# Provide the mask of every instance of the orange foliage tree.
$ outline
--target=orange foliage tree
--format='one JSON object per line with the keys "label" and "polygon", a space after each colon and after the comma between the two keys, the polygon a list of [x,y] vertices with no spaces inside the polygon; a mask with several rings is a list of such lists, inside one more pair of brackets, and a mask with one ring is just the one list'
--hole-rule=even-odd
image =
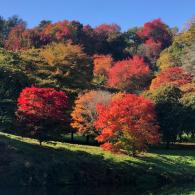
{"label": "orange foliage tree", "polygon": [[95,136],[99,133],[97,132],[94,126],[94,120],[95,122],[97,116],[96,105],[100,103],[104,105],[107,105],[110,101],[112,97],[112,94],[108,92],[99,90],[100,91],[93,91],[93,90],[80,95],[79,96],[75,102],[75,106],[73,111],[71,115],[72,117],[72,121],[71,126],[76,129],[77,129],[80,134],[88,137],[89,139],[89,136]]}
{"label": "orange foliage tree", "polygon": [[103,143],[101,146],[103,149],[108,150],[115,152],[125,152],[130,153],[134,155],[138,152],[140,152],[146,149],[146,144],[154,144],[159,141],[158,126],[155,119],[156,115],[155,116],[154,104],[150,101],[141,96],[140,97],[136,95],[132,94],[126,94],[118,98],[114,99],[110,104],[106,105],[98,105],[97,108],[98,115],[97,119],[95,123],[97,130],[101,129],[101,134],[96,138],[99,142]]}
{"label": "orange foliage tree", "polygon": [[132,91],[139,90],[145,87],[146,84],[150,76],[150,69],[147,63],[145,63],[143,58],[138,56],[134,56],[132,59],[124,60],[116,62],[113,67],[109,70],[108,75],[108,86],[122,90]]}
{"label": "orange foliage tree", "polygon": [[183,93],[195,93],[195,83],[194,82],[192,83],[188,83],[184,85],[183,84],[180,88]]}
{"label": "orange foliage tree", "polygon": [[192,76],[188,73],[184,71],[181,67],[171,67],[162,71],[153,79],[151,84],[150,89],[151,90],[157,89],[159,87],[164,84],[171,83],[169,84],[174,84],[179,87],[185,84],[190,83],[191,83],[192,79]]}
{"label": "orange foliage tree", "polygon": [[94,55],[93,60],[94,68],[93,72],[94,76],[103,75],[105,75],[106,76],[108,71],[111,67],[113,62],[113,59],[111,55]]}
{"label": "orange foliage tree", "polygon": [[104,85],[106,83],[108,75],[108,72],[111,67],[113,63],[113,59],[111,55],[94,55],[93,57],[93,61],[94,69],[93,67],[94,82],[98,84],[102,84]]}

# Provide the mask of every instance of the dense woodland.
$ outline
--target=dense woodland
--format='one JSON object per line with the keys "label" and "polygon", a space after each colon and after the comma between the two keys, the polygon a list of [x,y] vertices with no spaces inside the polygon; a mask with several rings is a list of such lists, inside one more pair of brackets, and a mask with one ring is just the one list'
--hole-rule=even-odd
{"label": "dense woodland", "polygon": [[33,28],[29,29],[23,20],[15,16],[8,19],[0,18],[0,125],[1,131],[38,139],[41,143],[48,140],[63,140],[63,135],[70,133],[76,133],[84,136],[88,139],[95,139],[103,149],[133,155],[146,150],[149,145],[165,142],[167,146],[183,139],[184,135],[191,138],[195,137],[195,31],[194,21],[190,20],[186,28],[179,32],[176,28],[171,28],[160,19],[155,19],[146,23],[140,27],[131,28],[123,33],[118,24],[102,24],[94,28],[89,25],[84,25],[77,21],[62,21],[54,23],[50,21],[41,21],[39,25]]}

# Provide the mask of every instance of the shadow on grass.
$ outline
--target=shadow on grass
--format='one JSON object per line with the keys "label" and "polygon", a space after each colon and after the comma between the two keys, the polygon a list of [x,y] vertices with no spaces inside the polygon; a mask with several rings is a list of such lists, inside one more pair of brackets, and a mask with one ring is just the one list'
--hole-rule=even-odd
{"label": "shadow on grass", "polygon": [[74,187],[76,186],[57,187],[49,188],[43,187],[37,188],[39,187],[35,187],[11,188],[1,188],[0,190],[0,194],[3,195],[35,195],[33,194],[40,195],[62,195],[60,194],[69,195],[120,195],[136,195],[134,194],[154,195],[159,194],[157,195],[178,194],[194,194],[195,190],[194,184],[187,184],[189,185],[171,186],[167,186],[163,187],[160,189],[145,191],[139,191],[135,190],[130,187],[126,186],[119,187],[107,186],[101,186],[97,187],[91,186],[86,186],[80,187],[82,186]]}
{"label": "shadow on grass", "polygon": [[[0,186],[70,186],[75,185],[86,186],[93,185],[91,186],[104,185],[126,185],[131,186],[131,190],[141,190],[152,189],[167,184],[171,183],[192,181],[195,174],[195,167],[182,161],[181,162],[173,161],[163,155],[163,150],[158,150],[159,157],[157,158],[147,156],[134,160],[130,158],[126,160],[118,162],[113,159],[116,157],[105,159],[103,152],[98,154],[93,154],[83,151],[73,151],[62,148],[55,148],[30,144],[0,135]],[[192,173],[188,173],[190,169]]]}

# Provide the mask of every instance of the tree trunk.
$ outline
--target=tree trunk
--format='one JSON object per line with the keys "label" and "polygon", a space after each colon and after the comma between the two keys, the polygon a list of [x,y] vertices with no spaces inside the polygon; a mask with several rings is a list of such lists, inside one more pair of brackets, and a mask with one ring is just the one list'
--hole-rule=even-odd
{"label": "tree trunk", "polygon": [[89,144],[89,135],[87,135],[86,138],[86,143]]}
{"label": "tree trunk", "polygon": [[136,152],[134,151],[132,151],[132,157],[136,157]]}
{"label": "tree trunk", "polygon": [[182,142],[182,133],[180,133],[179,136],[179,142]]}
{"label": "tree trunk", "polygon": [[71,143],[75,142],[74,141],[74,133],[75,132],[71,131]]}
{"label": "tree trunk", "polygon": [[132,148],[132,156],[135,157],[136,157],[136,149],[133,143]]}
{"label": "tree trunk", "polygon": [[170,147],[170,143],[169,139],[166,143],[166,149],[169,149]]}

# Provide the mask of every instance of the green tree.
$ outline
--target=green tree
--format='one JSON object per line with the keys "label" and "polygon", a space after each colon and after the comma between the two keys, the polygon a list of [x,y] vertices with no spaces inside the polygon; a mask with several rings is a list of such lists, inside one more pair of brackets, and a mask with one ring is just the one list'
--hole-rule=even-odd
{"label": "green tree", "polygon": [[4,66],[9,68],[11,69],[15,69],[22,70],[21,61],[20,57],[18,53],[9,51],[2,48],[0,48],[0,67]]}
{"label": "green tree", "polygon": [[133,29],[129,29],[127,32],[123,33],[123,35],[125,38],[126,45],[124,49],[124,54],[125,52],[126,56],[133,56],[137,54],[139,46],[142,42],[141,38],[137,35],[138,28],[131,28]]}
{"label": "green tree", "polygon": [[172,141],[172,143],[176,141],[177,135],[180,133],[181,129],[182,110],[182,106],[179,101],[180,97],[181,98],[182,94],[181,90],[177,87],[171,84],[165,84],[156,89],[156,90],[152,91],[151,95],[148,95],[152,98],[156,105],[157,119],[160,126],[160,131],[162,136],[162,140],[167,143],[167,147],[168,149],[170,144]]}
{"label": "green tree", "polygon": [[194,137],[195,135],[195,91],[191,91],[184,94],[180,100],[180,101],[183,106],[183,112],[182,129],[187,133],[191,133]]}
{"label": "green tree", "polygon": [[12,127],[16,127],[15,118],[16,104],[16,100],[19,95],[20,91],[25,87],[29,85],[28,77],[21,71],[8,68],[4,66],[5,67],[0,67],[0,115],[0,126],[1,130],[8,131],[12,131]]}
{"label": "green tree", "polygon": [[[181,32],[175,36],[173,41],[172,45],[161,52],[159,59],[157,61],[157,66],[162,70],[169,67],[180,66],[186,61],[186,53],[188,53],[190,49],[191,45],[191,44],[193,41],[193,31],[188,29],[187,31]],[[189,60],[188,61],[189,63]]]}
{"label": "green tree", "polygon": [[31,70],[34,69],[36,77],[35,81],[43,86],[44,84],[52,87],[64,89],[67,87],[70,88],[84,88],[89,87],[90,82],[92,78],[92,64],[89,57],[83,52],[81,47],[77,45],[73,45],[69,43],[65,44],[60,43],[58,44],[52,44],[47,46],[43,49],[33,49],[29,51],[20,54],[29,68],[29,63]]}
{"label": "green tree", "polygon": [[16,123],[15,122],[16,100],[17,99],[19,94],[22,89],[30,84],[29,80],[26,74],[22,71],[22,67],[20,58],[18,54],[10,51],[8,51],[2,48],[0,48],[0,99],[0,126],[1,130],[8,131],[10,131],[15,128]]}

